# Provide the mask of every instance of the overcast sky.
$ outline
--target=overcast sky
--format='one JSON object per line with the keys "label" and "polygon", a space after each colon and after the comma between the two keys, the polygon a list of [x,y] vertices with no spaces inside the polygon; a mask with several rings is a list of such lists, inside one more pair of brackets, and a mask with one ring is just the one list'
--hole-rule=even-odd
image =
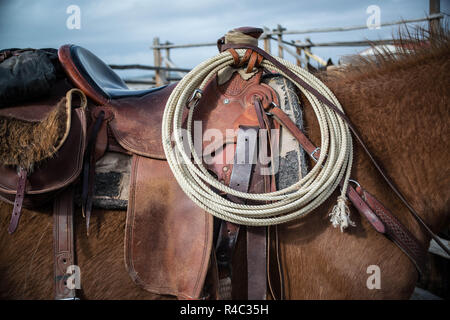
{"label": "overcast sky", "polygon": [[[173,1],[115,0],[0,0],[0,48],[22,47],[58,47],[66,43],[73,43],[86,47],[108,63],[115,64],[125,64],[136,63],[153,65],[153,55],[149,47],[152,43],[154,37],[159,37],[162,42],[169,41],[176,44],[203,42],[213,42],[230,29],[241,26],[251,26],[275,28],[279,24],[288,29],[298,29],[325,27],[364,25],[369,15],[365,12],[370,5],[379,5],[381,23],[402,19],[423,18],[428,12],[428,0],[301,0],[272,0],[234,1],[198,0],[194,1],[178,0]],[[285,36],[286,40],[303,40],[309,36],[313,42],[358,40],[367,39],[388,39],[397,28],[384,27],[377,30],[361,30],[346,32],[325,33]],[[176,49],[171,51],[172,60],[180,67],[192,67],[218,52],[215,47],[208,48]],[[364,49],[360,47],[352,48],[314,48],[313,52],[326,59],[330,57],[336,62],[341,55],[355,53]],[[67,29],[66,22],[70,14],[66,13],[67,8],[74,4],[81,9],[81,29]],[[441,0],[441,11],[450,13],[450,0]],[[293,60],[287,53],[287,59]],[[276,43],[272,43],[273,50]]]}

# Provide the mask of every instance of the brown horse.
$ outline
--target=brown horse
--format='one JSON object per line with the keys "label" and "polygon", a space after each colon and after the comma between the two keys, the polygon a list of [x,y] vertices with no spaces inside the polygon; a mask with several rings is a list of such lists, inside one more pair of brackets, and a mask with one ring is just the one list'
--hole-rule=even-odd
{"label": "brown horse", "polygon": [[[450,111],[448,106],[450,78],[450,36],[446,31],[426,39],[405,39],[399,42],[408,45],[408,52],[396,56],[380,54],[375,61],[362,61],[357,66],[341,68],[332,72],[319,74],[323,81],[335,94],[370,149],[402,192],[435,233],[450,223],[449,204],[447,192],[450,185],[450,169],[448,163],[450,153],[449,136]],[[352,209],[351,216],[357,225],[342,233],[331,226],[328,215],[336,199],[337,193],[319,208],[303,219],[278,227],[280,237],[281,259],[284,271],[285,295],[287,299],[409,299],[417,279],[417,271],[405,254],[392,242],[376,231]],[[51,208],[35,211],[25,210],[18,230],[12,237],[6,233],[12,206],[1,202],[0,210],[0,247],[0,297],[10,299],[51,299],[53,295],[53,244]],[[81,267],[82,299],[149,299],[168,298],[151,294],[139,288],[132,282],[123,265],[123,234],[125,226],[125,215],[123,211],[97,210],[91,221],[91,234],[86,237],[80,212],[75,215],[77,264]],[[430,240],[382,180],[358,145],[355,142],[355,162],[352,176],[387,206],[402,223],[427,247]],[[305,111],[309,137],[316,143],[320,143],[320,133],[312,110],[306,102]],[[368,283],[373,275],[379,277],[379,286],[369,289]],[[240,238],[234,260],[238,262],[244,249]],[[372,272],[372,265],[380,268]]]}

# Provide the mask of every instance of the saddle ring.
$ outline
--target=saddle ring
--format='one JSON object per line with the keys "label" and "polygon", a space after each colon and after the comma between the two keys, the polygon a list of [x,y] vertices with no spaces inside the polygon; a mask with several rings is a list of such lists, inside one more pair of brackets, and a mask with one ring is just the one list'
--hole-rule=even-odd
{"label": "saddle ring", "polygon": [[194,108],[198,105],[199,101],[202,96],[203,93],[202,90],[197,88],[198,89],[195,89],[192,95],[186,103],[186,108],[189,109],[191,108],[191,104],[194,99],[196,100],[193,105]]}

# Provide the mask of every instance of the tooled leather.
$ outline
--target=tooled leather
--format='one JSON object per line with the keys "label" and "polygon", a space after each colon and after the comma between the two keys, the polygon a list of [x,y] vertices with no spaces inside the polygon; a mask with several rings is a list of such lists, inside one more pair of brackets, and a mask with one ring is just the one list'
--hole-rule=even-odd
{"label": "tooled leather", "polygon": [[416,266],[420,273],[423,273],[426,260],[426,254],[427,250],[423,247],[414,235],[408,230],[404,226],[398,219],[375,198],[368,192],[360,187],[358,187],[357,192],[363,197],[366,202],[372,209],[375,213],[382,221],[386,228],[386,235],[394,241],[410,258]]}
{"label": "tooled leather", "polygon": [[66,299],[75,297],[75,289],[69,289],[67,285],[67,280],[69,276],[67,273],[67,268],[72,265],[74,265],[75,260],[74,253],[73,224],[73,187],[70,187],[63,191],[54,201],[53,217],[54,223],[53,229],[54,247],[54,267],[55,299]]}

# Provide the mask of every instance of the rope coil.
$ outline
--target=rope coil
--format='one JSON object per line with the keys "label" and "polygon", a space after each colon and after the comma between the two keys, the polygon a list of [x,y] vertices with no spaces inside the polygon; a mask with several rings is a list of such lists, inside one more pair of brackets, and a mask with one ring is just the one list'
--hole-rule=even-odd
{"label": "rope coil", "polygon": [[[189,198],[200,207],[211,214],[221,219],[242,225],[257,226],[275,225],[297,219],[311,212],[326,200],[338,186],[340,181],[344,180],[338,204],[331,213],[331,220],[340,222],[341,230],[352,223],[349,218],[345,195],[351,170],[353,158],[352,138],[347,124],[333,111],[328,108],[312,94],[298,84],[281,70],[265,59],[261,63],[262,67],[281,74],[294,83],[310,102],[318,120],[321,134],[321,152],[316,164],[309,173],[294,184],[284,189],[269,193],[255,194],[236,191],[218,181],[208,172],[194,148],[192,132],[193,115],[195,111],[195,102],[189,110],[187,124],[187,138],[191,154],[187,154],[184,148],[182,130],[183,113],[188,102],[196,90],[203,91],[209,81],[221,70],[234,64],[236,59],[229,51],[225,51],[197,66],[182,79],[172,93],[167,102],[162,121],[162,142],[168,163],[179,185]],[[276,59],[337,106],[343,112],[342,108],[335,96],[321,81],[305,70],[277,57]],[[220,196],[213,189],[247,200],[258,201],[262,203],[256,205],[238,204]],[[235,51],[241,59],[245,56],[246,50],[237,48]]]}

